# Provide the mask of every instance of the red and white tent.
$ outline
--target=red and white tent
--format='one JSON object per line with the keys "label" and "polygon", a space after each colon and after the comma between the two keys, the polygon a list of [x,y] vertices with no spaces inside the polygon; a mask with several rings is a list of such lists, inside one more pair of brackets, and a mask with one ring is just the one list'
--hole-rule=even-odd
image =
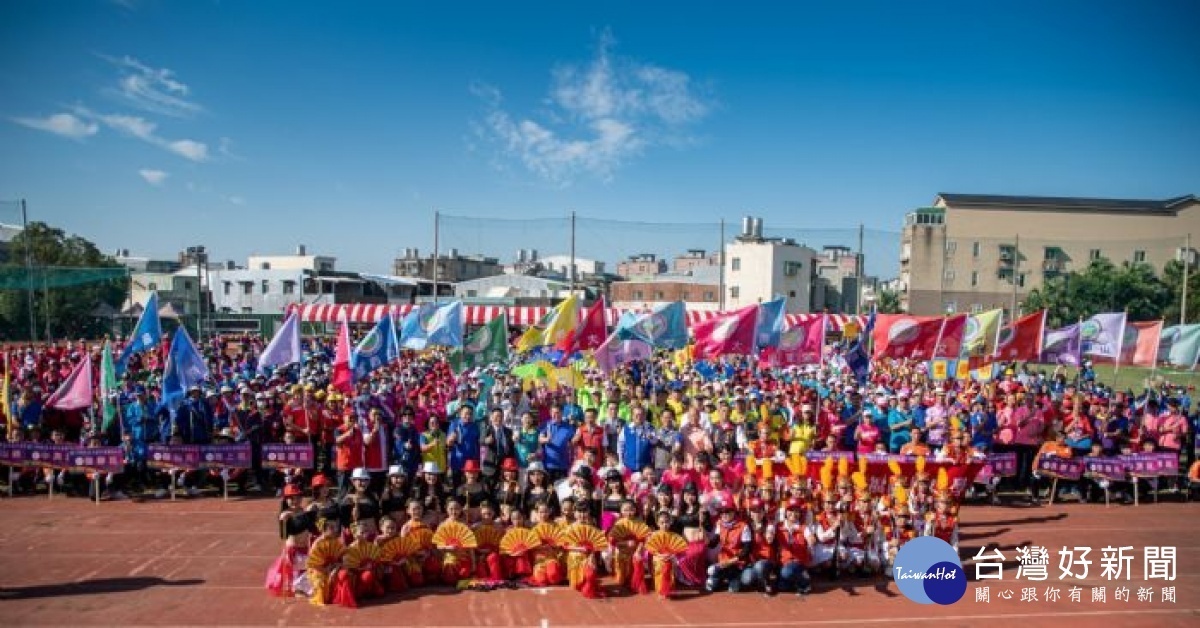
{"label": "red and white tent", "polygon": [[[390,313],[393,319],[399,321],[415,307],[410,304],[391,305],[380,304],[293,304],[288,306],[287,312],[298,311],[302,322],[321,323],[340,322],[344,317],[349,323],[366,324],[376,323],[386,313]],[[465,324],[470,325],[482,325],[506,312],[510,326],[528,326],[536,323],[549,312],[551,308],[542,306],[464,305]],[[847,322],[856,321],[861,329],[867,317],[841,314],[829,314],[828,329],[838,333]],[[687,318],[689,327],[724,313],[715,311],[687,310]],[[606,308],[607,325],[614,326],[624,311],[614,308]],[[788,324],[796,324],[822,314],[790,314],[786,317]]]}

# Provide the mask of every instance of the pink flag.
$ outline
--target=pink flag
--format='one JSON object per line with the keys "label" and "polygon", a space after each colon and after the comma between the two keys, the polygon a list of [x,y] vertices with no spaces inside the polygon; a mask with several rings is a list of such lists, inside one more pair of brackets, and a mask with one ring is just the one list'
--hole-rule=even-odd
{"label": "pink flag", "polygon": [[90,355],[84,353],[81,361],[62,384],[47,401],[45,406],[63,410],[77,410],[91,407],[93,400],[93,372]]}
{"label": "pink flag", "polygon": [[875,360],[881,358],[929,360],[935,356],[946,322],[943,317],[921,317],[902,314],[897,315],[879,314],[873,331],[874,355]]}
{"label": "pink flag", "polygon": [[594,358],[598,366],[604,373],[608,373],[616,369],[623,364],[633,361],[650,357],[652,353],[652,348],[648,343],[635,339],[621,341],[614,332],[598,347],[594,351]]}
{"label": "pink flag", "polygon": [[727,354],[745,355],[754,352],[758,312],[759,308],[757,304],[742,308],[729,314],[709,319],[693,327],[693,334],[695,338],[695,346],[693,352],[693,359],[700,360],[718,357]]}
{"label": "pink flag", "polygon": [[348,325],[344,317],[340,325],[333,366],[333,372],[332,385],[344,394],[350,394],[354,392],[350,356],[351,348]]}
{"label": "pink flag", "polygon": [[1126,324],[1122,346],[1121,363],[1135,366],[1154,367],[1156,362],[1163,325],[1163,321],[1154,321],[1150,322],[1131,322]]}
{"label": "pink flag", "polygon": [[787,325],[781,335],[779,346],[764,350],[764,355],[772,366],[819,364],[823,355],[827,315],[822,315],[799,322]]}

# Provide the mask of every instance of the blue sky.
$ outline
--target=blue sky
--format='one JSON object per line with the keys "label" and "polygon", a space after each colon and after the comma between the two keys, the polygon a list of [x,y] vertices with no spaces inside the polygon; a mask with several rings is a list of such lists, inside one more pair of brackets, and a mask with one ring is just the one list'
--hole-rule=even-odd
{"label": "blue sky", "polygon": [[[459,215],[550,219],[515,230],[487,222],[448,221],[441,246],[510,256],[517,247],[564,253],[563,217],[573,210],[588,217],[706,225],[702,227],[636,229],[666,249],[715,244],[715,221],[759,214],[768,227],[828,228],[803,239],[814,245],[849,234],[860,222],[880,232],[898,231],[903,215],[941,191],[1158,198],[1200,192],[1200,45],[1193,33],[1200,11],[1194,2],[847,3],[359,3],[99,1],[11,1],[0,6],[0,200],[27,198],[30,215],[90,238],[104,248],[168,257],[189,244],[204,243],[219,260],[290,250],[298,243],[338,257],[342,268],[386,273],[403,247],[432,248],[432,210]],[[616,227],[593,227],[580,235],[581,254],[634,253]],[[868,239],[868,271],[892,277],[899,242],[885,232]]]}

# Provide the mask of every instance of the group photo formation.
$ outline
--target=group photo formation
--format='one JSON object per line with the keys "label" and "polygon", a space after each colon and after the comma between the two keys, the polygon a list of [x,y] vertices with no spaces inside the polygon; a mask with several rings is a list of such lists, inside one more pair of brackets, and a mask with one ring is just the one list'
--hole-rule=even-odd
{"label": "group photo formation", "polygon": [[962,3],[949,0],[767,3],[305,1],[6,0],[0,11],[0,625],[27,627],[339,626],[581,628],[760,628],[960,625],[1033,628],[1192,628],[1200,614],[1200,438],[1200,9],[1195,0]]}

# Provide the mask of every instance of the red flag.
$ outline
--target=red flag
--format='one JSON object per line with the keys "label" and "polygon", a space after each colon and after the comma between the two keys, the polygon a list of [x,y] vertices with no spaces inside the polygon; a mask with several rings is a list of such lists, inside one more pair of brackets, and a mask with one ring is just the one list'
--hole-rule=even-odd
{"label": "red flag", "polygon": [[605,303],[603,297],[588,308],[580,322],[557,343],[556,347],[568,354],[583,350],[593,350],[601,346],[607,338],[607,331],[605,313]]}
{"label": "red flag", "polygon": [[709,319],[693,327],[695,342],[693,353],[693,359],[699,360],[717,357],[721,355],[730,354],[746,355],[754,351],[758,311],[758,304],[745,307],[729,314]]}
{"label": "red flag", "polygon": [[[910,359],[927,360],[934,357],[945,323],[944,317],[921,317],[905,315],[895,315],[879,314],[876,319],[876,323],[872,335],[875,349],[874,358],[886,357],[898,359]],[[961,344],[961,329],[958,335],[958,343]]]}
{"label": "red flag", "polygon": [[1135,366],[1154,367],[1156,363],[1163,326],[1163,321],[1154,321],[1150,322],[1130,322],[1126,323],[1121,355],[1121,363]]}
{"label": "red flag", "polygon": [[968,317],[967,313],[945,317],[935,347],[934,356],[951,358],[956,359],[960,357]]}
{"label": "red flag", "polygon": [[347,322],[344,318],[340,324],[333,366],[333,374],[332,383],[335,388],[345,394],[352,394],[354,391],[352,373],[350,362],[351,350],[349,331]]}
{"label": "red flag", "polygon": [[1046,314],[1046,310],[1041,310],[1022,317],[1001,330],[996,351],[995,358],[1003,360],[1034,361],[1039,359],[1041,353],[1044,333]]}
{"label": "red flag", "polygon": [[780,344],[776,347],[770,347],[764,350],[763,354],[772,366],[781,366],[811,364],[817,364],[821,362],[824,346],[826,322],[827,316],[823,315],[792,324],[788,324],[780,336]]}
{"label": "red flag", "polygon": [[74,369],[67,378],[46,402],[44,406],[64,410],[77,410],[91,407],[93,399],[93,372],[90,355],[84,353],[80,362]]}

